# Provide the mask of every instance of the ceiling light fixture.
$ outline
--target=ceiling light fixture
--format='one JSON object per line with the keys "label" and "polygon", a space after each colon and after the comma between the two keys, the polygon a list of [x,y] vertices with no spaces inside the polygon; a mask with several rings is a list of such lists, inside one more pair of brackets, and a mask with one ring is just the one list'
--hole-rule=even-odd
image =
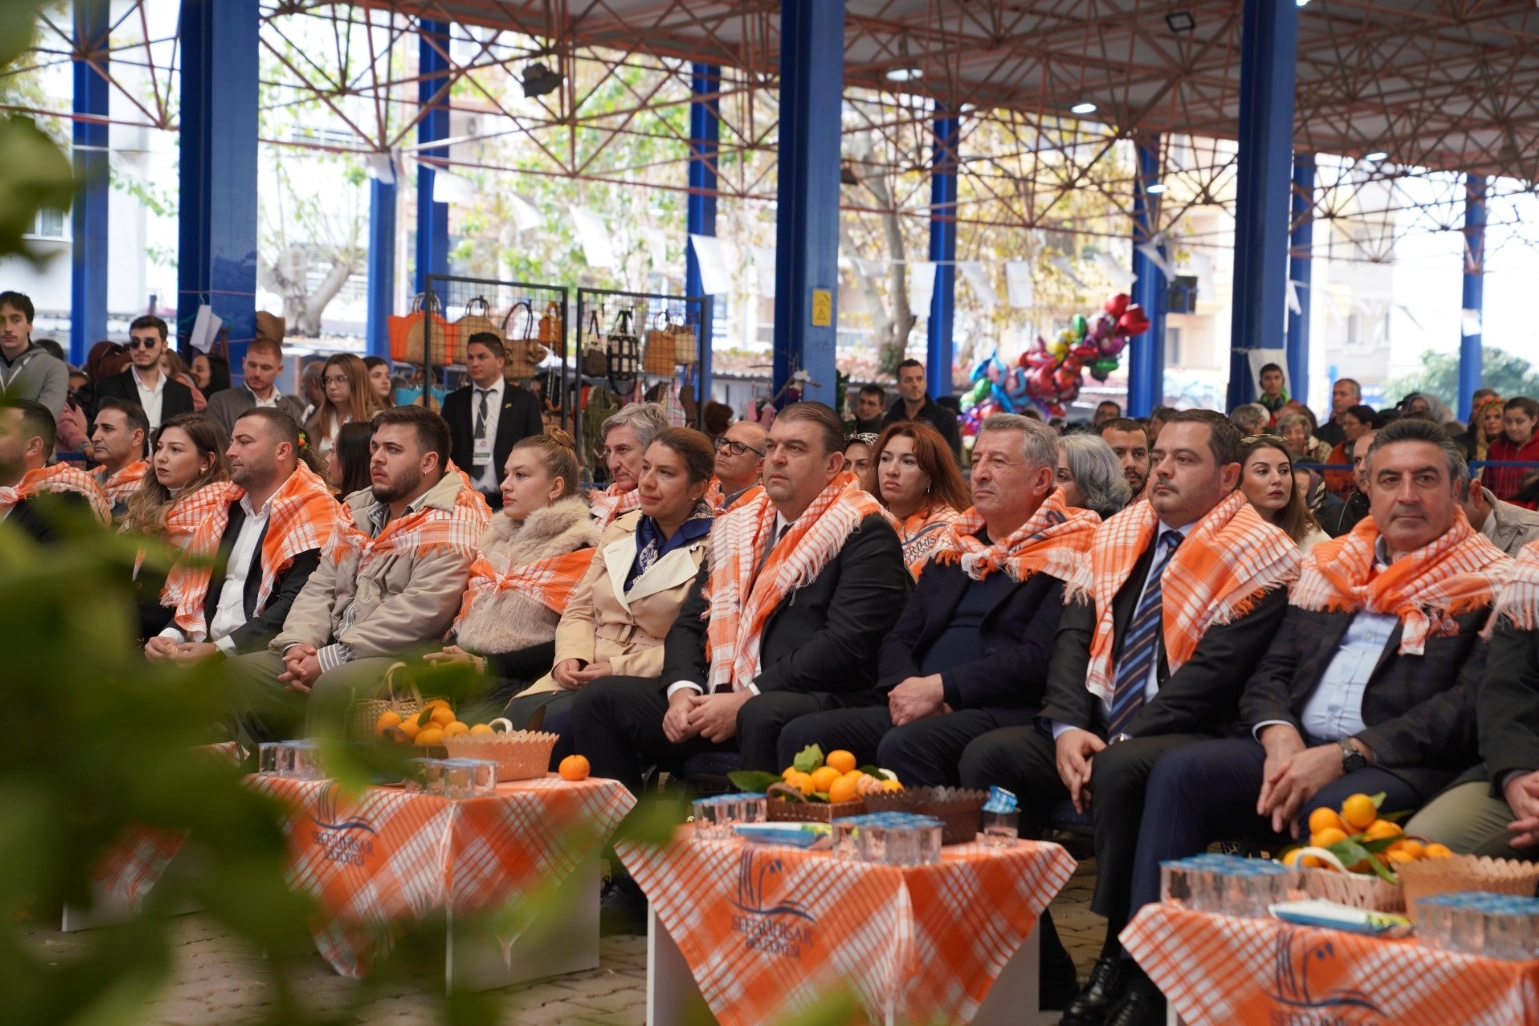
{"label": "ceiling light fixture", "polygon": [[889,81],[900,82],[906,82],[918,80],[923,77],[923,69],[916,67],[895,67],[888,70],[885,76]]}
{"label": "ceiling light fixture", "polygon": [[525,98],[531,98],[546,95],[554,92],[561,86],[563,79],[561,75],[550,70],[544,63],[536,61],[526,66],[521,81]]}
{"label": "ceiling light fixture", "polygon": [[1186,11],[1176,11],[1166,15],[1165,19],[1170,30],[1177,33],[1194,31],[1195,27],[1195,20],[1191,13]]}
{"label": "ceiling light fixture", "polygon": [[1082,115],[1094,113],[1098,108],[1095,103],[1086,101],[1073,105],[1070,109],[1072,113]]}
{"label": "ceiling light fixture", "polygon": [[1387,159],[1389,155],[1386,151],[1374,151],[1364,155],[1364,160],[1372,162],[1379,162]]}
{"label": "ceiling light fixture", "polygon": [[1166,190],[1166,186],[1160,182],[1155,182],[1146,186],[1145,190],[1147,194],[1154,195],[1163,194]]}

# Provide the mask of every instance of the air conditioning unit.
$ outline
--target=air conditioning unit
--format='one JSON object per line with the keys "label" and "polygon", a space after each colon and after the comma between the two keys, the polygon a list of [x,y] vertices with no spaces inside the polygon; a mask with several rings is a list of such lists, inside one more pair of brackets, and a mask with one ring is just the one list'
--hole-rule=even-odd
{"label": "air conditioning unit", "polygon": [[1167,313],[1190,314],[1195,313],[1198,294],[1198,280],[1197,276],[1177,275],[1172,280],[1167,291]]}

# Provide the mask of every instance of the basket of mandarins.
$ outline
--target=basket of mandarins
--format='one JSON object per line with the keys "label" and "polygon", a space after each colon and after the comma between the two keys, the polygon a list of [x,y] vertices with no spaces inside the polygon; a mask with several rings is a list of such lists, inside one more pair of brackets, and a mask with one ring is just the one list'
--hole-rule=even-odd
{"label": "basket of mandarins", "polygon": [[867,797],[901,790],[901,784],[872,767],[858,767],[856,757],[848,751],[836,750],[825,756],[819,746],[811,745],[801,751],[779,777],[766,772],[740,771],[728,774],[734,785],[744,792],[762,792],[768,795],[767,818],[772,821],[826,822],[867,811]]}
{"label": "basket of mandarins", "polygon": [[511,722],[503,717],[489,723],[485,731],[474,729],[469,733],[446,738],[444,744],[451,758],[469,758],[498,761],[498,782],[532,779],[546,776],[552,751],[560,736],[554,733],[513,730]]}

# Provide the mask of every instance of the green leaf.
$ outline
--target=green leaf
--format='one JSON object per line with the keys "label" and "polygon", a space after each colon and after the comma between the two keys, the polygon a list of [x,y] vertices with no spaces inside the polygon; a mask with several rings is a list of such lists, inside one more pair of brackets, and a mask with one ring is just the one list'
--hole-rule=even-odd
{"label": "green leaf", "polygon": [[794,768],[801,772],[810,773],[821,767],[824,763],[824,754],[818,745],[814,744],[808,746],[798,753],[793,761]]}
{"label": "green leaf", "polygon": [[1393,836],[1371,840],[1366,840],[1359,838],[1353,838],[1367,851],[1376,853],[1384,851],[1405,838],[1398,834]]}
{"label": "green leaf", "polygon": [[868,764],[858,767],[859,771],[865,775],[879,779],[886,779],[880,769],[873,765]]}
{"label": "green leaf", "polygon": [[783,782],[779,776],[763,771],[749,771],[741,770],[729,773],[728,777],[732,784],[741,791],[754,793],[765,792],[774,784]]}
{"label": "green leaf", "polygon": [[1380,792],[1371,796],[1371,800],[1374,805],[1376,810],[1380,808],[1387,797],[1387,792]]}

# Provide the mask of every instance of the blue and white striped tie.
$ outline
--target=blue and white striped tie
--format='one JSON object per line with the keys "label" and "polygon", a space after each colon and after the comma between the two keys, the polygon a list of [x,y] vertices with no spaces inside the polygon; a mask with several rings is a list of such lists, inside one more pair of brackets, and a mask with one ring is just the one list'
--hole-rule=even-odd
{"label": "blue and white striped tie", "polygon": [[1158,656],[1162,636],[1161,575],[1184,537],[1180,532],[1169,531],[1160,540],[1168,548],[1158,553],[1143,593],[1126,633],[1119,662],[1116,670],[1108,736],[1115,737],[1125,732],[1127,726],[1142,707],[1150,670]]}

